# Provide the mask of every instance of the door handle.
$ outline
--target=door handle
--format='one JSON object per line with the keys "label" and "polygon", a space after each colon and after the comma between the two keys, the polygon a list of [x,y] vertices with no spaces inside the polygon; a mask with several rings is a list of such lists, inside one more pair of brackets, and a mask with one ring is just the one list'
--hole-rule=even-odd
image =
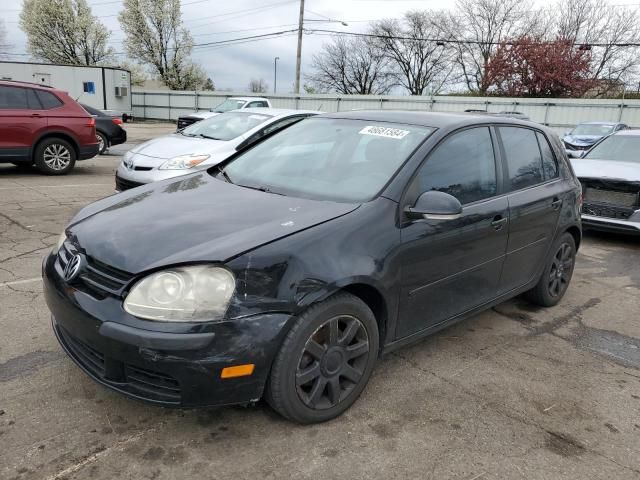
{"label": "door handle", "polygon": [[31,117],[42,117],[42,115],[38,113],[33,113],[32,112]]}
{"label": "door handle", "polygon": [[501,230],[504,225],[508,220],[507,217],[503,217],[500,215],[496,215],[491,223],[494,229],[498,231]]}
{"label": "door handle", "polygon": [[551,204],[551,205],[554,210],[557,210],[562,204],[562,200],[555,196]]}

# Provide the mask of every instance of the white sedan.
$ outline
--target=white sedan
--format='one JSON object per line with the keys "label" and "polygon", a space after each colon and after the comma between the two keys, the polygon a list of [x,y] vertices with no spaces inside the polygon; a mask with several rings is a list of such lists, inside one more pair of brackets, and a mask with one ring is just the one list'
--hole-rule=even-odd
{"label": "white sedan", "polygon": [[248,108],[224,113],[197,123],[178,132],[151,140],[137,146],[125,154],[116,172],[116,191],[123,191],[144,184],[183,175],[198,170],[208,168],[221,162],[239,150],[251,144],[274,131],[282,129],[307,117],[321,113],[316,111],[312,111],[260,108]]}

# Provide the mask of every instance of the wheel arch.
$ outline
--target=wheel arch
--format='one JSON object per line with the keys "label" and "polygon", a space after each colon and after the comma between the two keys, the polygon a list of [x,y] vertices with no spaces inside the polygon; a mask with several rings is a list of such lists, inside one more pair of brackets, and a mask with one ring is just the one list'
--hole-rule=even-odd
{"label": "wheel arch", "polygon": [[50,131],[52,132],[47,132],[41,136],[34,142],[31,156],[33,161],[35,161],[35,153],[39,144],[45,140],[52,138],[58,138],[67,141],[71,145],[74,150],[77,159],[79,156],[79,149],[78,142],[70,135],[66,133],[62,132],[54,131]]}
{"label": "wheel arch", "polygon": [[379,355],[382,350],[385,343],[389,315],[388,314],[388,305],[382,293],[375,287],[370,284],[364,283],[351,283],[340,287],[340,291],[347,292],[363,301],[372,311],[378,325],[379,336],[380,340],[379,349]]}
{"label": "wheel arch", "polygon": [[564,231],[570,234],[571,234],[574,239],[576,247],[576,251],[577,250],[579,249],[582,237],[582,233],[580,229],[576,226],[572,225]]}

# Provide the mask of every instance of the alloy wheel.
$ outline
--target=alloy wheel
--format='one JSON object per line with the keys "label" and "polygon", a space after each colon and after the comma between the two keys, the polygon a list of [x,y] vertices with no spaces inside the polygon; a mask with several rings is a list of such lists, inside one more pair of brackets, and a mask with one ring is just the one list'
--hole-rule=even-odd
{"label": "alloy wheel", "polygon": [[369,339],[366,329],[360,320],[350,315],[342,315],[331,318],[324,323],[314,332],[306,343],[298,364],[296,372],[296,389],[299,397],[306,406],[313,409],[321,410],[333,407],[346,397],[360,381],[364,374],[370,353]]}
{"label": "alloy wheel", "polygon": [[96,134],[96,138],[98,142],[99,148],[98,152],[100,153],[98,154],[102,154],[105,147],[105,143],[103,137],[100,135]]}
{"label": "alloy wheel", "polygon": [[57,171],[63,170],[71,163],[71,153],[68,148],[61,144],[54,143],[47,146],[44,151],[43,154],[44,163],[50,168]]}
{"label": "alloy wheel", "polygon": [[552,297],[556,297],[562,295],[568,286],[572,273],[574,261],[574,254],[573,249],[570,244],[565,242],[560,245],[553,259],[548,279],[548,289],[549,293]]}

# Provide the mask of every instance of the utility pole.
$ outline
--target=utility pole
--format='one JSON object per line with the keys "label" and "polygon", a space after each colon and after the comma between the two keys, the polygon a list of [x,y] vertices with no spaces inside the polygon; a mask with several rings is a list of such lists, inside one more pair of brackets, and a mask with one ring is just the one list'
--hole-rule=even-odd
{"label": "utility pole", "polygon": [[303,37],[304,10],[304,0],[300,0],[300,4],[298,36],[296,66],[295,86],[294,93],[299,95],[300,91],[300,84],[301,62],[302,36]]}
{"label": "utility pole", "polygon": [[277,82],[277,62],[279,59],[280,58],[276,56],[274,59],[274,94],[276,94]]}

